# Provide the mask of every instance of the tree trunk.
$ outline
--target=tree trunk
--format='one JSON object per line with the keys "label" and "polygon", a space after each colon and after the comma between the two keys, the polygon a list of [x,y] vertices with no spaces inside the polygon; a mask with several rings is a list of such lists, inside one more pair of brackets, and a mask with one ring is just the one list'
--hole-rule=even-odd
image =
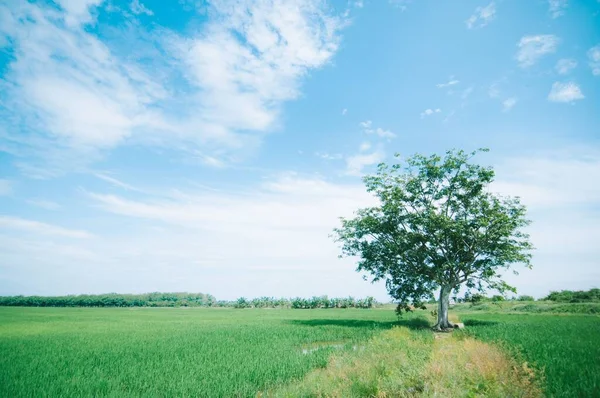
{"label": "tree trunk", "polygon": [[453,325],[448,321],[448,317],[449,299],[452,288],[449,286],[441,286],[440,293],[438,302],[437,317],[437,322],[433,329],[440,331],[447,329],[453,328]]}

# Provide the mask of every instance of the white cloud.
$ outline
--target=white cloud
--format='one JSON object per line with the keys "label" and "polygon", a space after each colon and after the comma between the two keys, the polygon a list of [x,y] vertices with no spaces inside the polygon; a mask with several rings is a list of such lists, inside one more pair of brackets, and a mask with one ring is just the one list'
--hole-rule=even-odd
{"label": "white cloud", "polygon": [[120,188],[122,188],[126,190],[136,191],[140,191],[139,189],[129,184],[123,182],[115,178],[103,173],[95,173],[94,176],[111,184]]}
{"label": "white cloud", "polygon": [[495,191],[515,196],[520,196],[525,204],[537,209],[555,208],[568,206],[581,209],[589,205],[593,206],[600,203],[600,186],[589,181],[600,181],[600,153],[574,149],[570,149],[560,153],[541,154],[520,158],[510,158],[498,165],[498,182],[493,183]]}
{"label": "white cloud", "polygon": [[371,143],[367,141],[366,141],[360,144],[359,151],[363,152],[369,150],[371,147]]}
{"label": "white cloud", "polygon": [[[232,233],[239,232],[246,236],[252,236],[254,232],[271,235],[276,234],[278,229],[293,231],[303,227],[314,228],[335,226],[338,215],[349,214],[355,209],[351,205],[365,200],[369,197],[360,185],[337,185],[320,178],[302,177],[292,172],[268,180],[255,189],[235,194],[231,194],[215,191],[185,194],[169,199],[149,196],[143,201],[132,200],[114,195],[89,192],[89,197],[105,210],[117,214],[162,221],[169,224],[183,226],[196,230]],[[339,212],[334,211],[337,202],[339,206]]]}
{"label": "white cloud", "polygon": [[[42,156],[45,148],[53,148],[53,159],[67,159],[58,150],[79,151],[79,159],[98,158],[87,155],[95,150],[111,148],[126,141],[171,147],[192,152],[199,147],[209,158],[234,159],[233,152],[242,153],[257,147],[262,136],[275,126],[282,103],[299,96],[301,82],[310,70],[325,66],[337,50],[340,32],[346,21],[329,14],[329,8],[319,0],[281,2],[274,0],[257,2],[246,0],[211,2],[210,19],[196,36],[182,36],[166,30],[145,33],[139,25],[131,26],[136,41],[133,50],[144,54],[144,62],[135,62],[136,54],[120,54],[123,43],[99,38],[84,27],[85,23],[94,23],[93,8],[101,4],[100,0],[87,1],[61,0],[62,9],[29,3],[13,8],[0,5],[0,34],[10,38],[15,47],[14,60],[9,64],[3,86],[7,107],[13,115],[21,119],[17,126],[27,126],[17,136],[23,145],[35,146],[35,154]],[[13,118],[3,118],[6,131],[13,131],[16,126],[7,124]],[[31,153],[22,155],[30,164]],[[32,165],[39,170],[44,165]]]}
{"label": "white cloud", "polygon": [[379,128],[373,128],[372,122],[371,120],[367,120],[360,123],[360,125],[363,129],[364,133],[370,135],[376,135],[382,138],[385,138],[392,139],[396,137],[396,134],[389,130],[387,130],[377,127]]}
{"label": "white cloud", "polygon": [[587,55],[589,60],[589,64],[592,69],[592,73],[596,76],[600,76],[600,44],[593,47],[588,50]]}
{"label": "white cloud", "polygon": [[133,0],[130,5],[131,11],[135,14],[145,14],[151,17],[154,13],[143,5],[140,1],[141,0]]}
{"label": "white cloud", "polygon": [[237,192],[226,192],[221,189],[183,189],[176,195],[164,195],[165,189],[153,188],[160,194],[133,195],[124,191],[122,196],[96,192],[86,192],[94,208],[99,210],[108,231],[91,239],[78,239],[75,246],[67,236],[49,238],[46,230],[30,229],[19,235],[0,232],[1,271],[4,281],[11,281],[0,286],[1,294],[44,294],[164,291],[200,291],[213,294],[222,299],[234,299],[240,296],[308,296],[326,294],[333,296],[375,296],[383,301],[387,296],[384,286],[365,283],[357,272],[353,259],[338,259],[339,249],[329,236],[333,228],[340,225],[338,216],[350,217],[356,209],[375,204],[376,200],[366,191],[361,183],[346,184],[336,183],[317,177],[287,173],[274,177],[267,177],[261,184],[235,188]]}
{"label": "white cloud", "polygon": [[347,157],[346,160],[346,174],[355,176],[359,176],[363,175],[363,169],[368,166],[375,165],[380,163],[384,160],[385,156],[384,152],[380,150],[377,150],[371,153],[362,153]]}
{"label": "white cloud", "polygon": [[458,84],[461,81],[451,78],[448,82],[439,84],[436,84],[436,87],[439,88],[443,88]]}
{"label": "white cloud", "polygon": [[354,6],[357,8],[363,8],[364,6],[364,2],[362,0],[358,0],[354,2]]}
{"label": "white cloud", "polygon": [[495,18],[496,10],[495,4],[496,3],[492,2],[484,7],[477,7],[473,15],[466,20],[466,24],[468,29],[479,28],[483,27],[487,25]]}
{"label": "white cloud", "polygon": [[13,191],[12,183],[10,180],[4,179],[0,179],[0,196],[5,196],[10,195]]}
{"label": "white cloud", "polygon": [[421,118],[425,118],[427,116],[433,115],[433,114],[442,112],[440,108],[433,109],[429,108],[425,110],[420,114],[420,115]]}
{"label": "white cloud", "polygon": [[345,107],[342,111],[342,115],[346,115],[347,114],[347,110]]}
{"label": "white cloud", "polygon": [[464,100],[468,98],[472,93],[475,87],[471,86],[462,91],[461,96],[462,99]]}
{"label": "white cloud", "polygon": [[[600,213],[597,208],[600,201],[600,186],[589,182],[600,180],[600,153],[576,148],[567,148],[561,153],[536,153],[523,157],[506,159],[496,166],[497,182],[493,183],[492,190],[506,195],[519,196],[528,209],[528,216],[533,222],[528,231],[536,249],[533,253],[533,271],[522,271],[518,277],[510,277],[509,281],[518,285],[520,292],[538,292],[545,295],[549,290],[570,288],[587,289],[600,277],[600,274],[594,264],[600,253],[596,238],[600,235]],[[569,261],[569,267],[564,267],[565,261]]]}
{"label": "white cloud", "polygon": [[27,232],[47,235],[52,236],[72,238],[91,238],[93,235],[86,231],[73,229],[69,229],[36,221],[28,220],[16,217],[8,216],[0,216],[0,227],[3,228],[15,230],[22,230]]}
{"label": "white cloud", "polygon": [[547,34],[549,35],[544,35],[526,36],[522,37],[517,45],[519,49],[516,58],[522,68],[529,67],[536,63],[542,56],[555,52],[558,46],[559,40],[556,36]]}
{"label": "white cloud", "polygon": [[567,74],[573,69],[577,66],[577,62],[573,59],[560,59],[557,63],[555,67],[555,69],[558,73],[562,75]]}
{"label": "white cloud", "polygon": [[411,0],[389,0],[389,4],[402,11],[403,12],[407,10],[408,8],[408,4],[409,4],[413,1]]}
{"label": "white cloud", "polygon": [[578,85],[572,82],[564,83],[559,82],[555,82],[552,86],[551,90],[548,96],[548,100],[554,102],[564,102],[568,103],[585,98]]}
{"label": "white cloud", "polygon": [[338,153],[334,154],[332,154],[325,152],[315,152],[315,156],[316,156],[322,159],[329,160],[337,160],[342,159],[342,155]]}
{"label": "white cloud", "polygon": [[549,6],[549,11],[551,15],[554,19],[564,15],[565,10],[568,6],[568,0],[548,0]]}
{"label": "white cloud", "polygon": [[47,200],[41,199],[29,199],[31,200],[27,200],[27,203],[34,206],[53,211],[58,210],[62,207],[61,206],[55,202]]}
{"label": "white cloud", "polygon": [[366,131],[367,134],[374,134],[382,138],[388,138],[390,139],[395,137],[396,136],[395,133],[394,133],[389,130],[385,130],[381,128],[376,128],[375,130],[371,131]]}
{"label": "white cloud", "polygon": [[507,99],[502,102],[503,107],[503,111],[506,112],[510,111],[516,104],[517,102],[517,98],[513,97]]}
{"label": "white cloud", "polygon": [[105,0],[57,0],[57,2],[65,12],[63,17],[66,24],[72,27],[77,27],[80,25],[89,23],[93,21],[92,11]]}
{"label": "white cloud", "polygon": [[499,97],[501,92],[498,83],[494,83],[492,84],[491,84],[488,90],[488,94],[490,98],[497,98]]}

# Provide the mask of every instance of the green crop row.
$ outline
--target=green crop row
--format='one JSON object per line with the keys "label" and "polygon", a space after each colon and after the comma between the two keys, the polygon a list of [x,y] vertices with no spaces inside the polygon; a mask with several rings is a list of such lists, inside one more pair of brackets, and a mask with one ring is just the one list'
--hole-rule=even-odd
{"label": "green crop row", "polygon": [[600,397],[600,317],[587,315],[511,314],[496,313],[492,314],[461,314],[461,318],[466,326],[465,333],[482,340],[497,343],[505,346],[518,358],[534,366],[541,374],[545,388],[545,395],[551,397]]}
{"label": "green crop row", "polygon": [[316,311],[239,309],[227,308],[217,310],[204,308],[158,309],[136,308],[0,308],[0,397],[156,396],[203,397],[252,397],[259,391],[300,378],[312,369],[325,366],[332,352],[351,349],[380,330],[391,328],[397,321],[393,311],[367,311],[355,309]]}

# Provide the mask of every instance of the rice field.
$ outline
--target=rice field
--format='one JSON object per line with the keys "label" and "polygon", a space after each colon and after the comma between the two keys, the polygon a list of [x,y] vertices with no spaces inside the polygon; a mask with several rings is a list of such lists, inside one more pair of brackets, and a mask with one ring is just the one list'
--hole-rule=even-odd
{"label": "rice field", "polygon": [[465,333],[478,339],[502,345],[514,355],[538,370],[546,396],[555,397],[600,397],[600,317],[592,315],[559,314],[496,314],[466,314],[460,316],[466,326]]}
{"label": "rice field", "polygon": [[257,392],[302,377],[312,369],[325,366],[332,352],[351,350],[381,330],[390,328],[396,320],[392,310],[333,309],[323,310],[214,309],[80,308],[0,308],[0,397],[148,396],[241,397],[255,396]]}
{"label": "rice field", "polygon": [[467,328],[440,341],[429,329],[428,312],[422,311],[397,319],[392,309],[323,309],[303,310],[281,309],[149,308],[40,308],[0,307],[0,397],[58,397],[104,396],[123,397],[171,396],[192,397],[330,396],[507,396],[541,396],[566,397],[600,396],[600,317],[594,315],[520,314],[459,312]]}

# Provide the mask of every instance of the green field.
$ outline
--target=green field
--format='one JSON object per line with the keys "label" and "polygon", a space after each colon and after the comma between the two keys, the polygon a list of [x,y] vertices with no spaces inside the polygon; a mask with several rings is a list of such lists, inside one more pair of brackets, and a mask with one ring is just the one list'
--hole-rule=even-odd
{"label": "green field", "polygon": [[[90,396],[183,396],[206,397],[252,397],[261,391],[314,391],[316,379],[326,388],[332,388],[347,376],[337,374],[333,379],[326,374],[313,374],[318,369],[341,363],[353,380],[352,396],[372,396],[383,388],[403,388],[396,391],[420,391],[427,396],[430,388],[441,388],[428,361],[460,345],[455,340],[444,342],[445,346],[433,345],[433,335],[427,328],[427,312],[419,311],[398,321],[392,309],[329,309],[302,310],[280,309],[258,309],[46,308],[0,308],[0,397],[53,396],[69,397]],[[493,343],[516,358],[514,364],[528,363],[533,365],[546,395],[563,397],[600,396],[600,316],[588,315],[478,313],[462,311],[459,316],[467,324],[466,334]],[[464,391],[464,397],[470,394],[495,396],[485,378],[469,376],[451,391]],[[396,325],[408,327],[391,334],[386,331]],[[462,369],[474,359],[464,355]],[[455,382],[457,375],[450,375],[446,384]]]}
{"label": "green field", "polygon": [[544,390],[547,396],[566,397],[600,397],[600,317],[568,314],[561,315],[515,314],[466,314],[461,316],[467,326],[466,333],[479,339],[497,343],[501,342],[512,352],[543,372]]}
{"label": "green field", "polygon": [[0,307],[0,397],[45,396],[207,396],[214,397],[237,396],[254,396],[256,392],[304,375],[313,368],[325,365],[331,352],[350,349],[359,341],[367,339],[379,330],[391,327],[396,318],[391,310],[330,309],[326,310],[274,310],[195,309],[5,308]]}

